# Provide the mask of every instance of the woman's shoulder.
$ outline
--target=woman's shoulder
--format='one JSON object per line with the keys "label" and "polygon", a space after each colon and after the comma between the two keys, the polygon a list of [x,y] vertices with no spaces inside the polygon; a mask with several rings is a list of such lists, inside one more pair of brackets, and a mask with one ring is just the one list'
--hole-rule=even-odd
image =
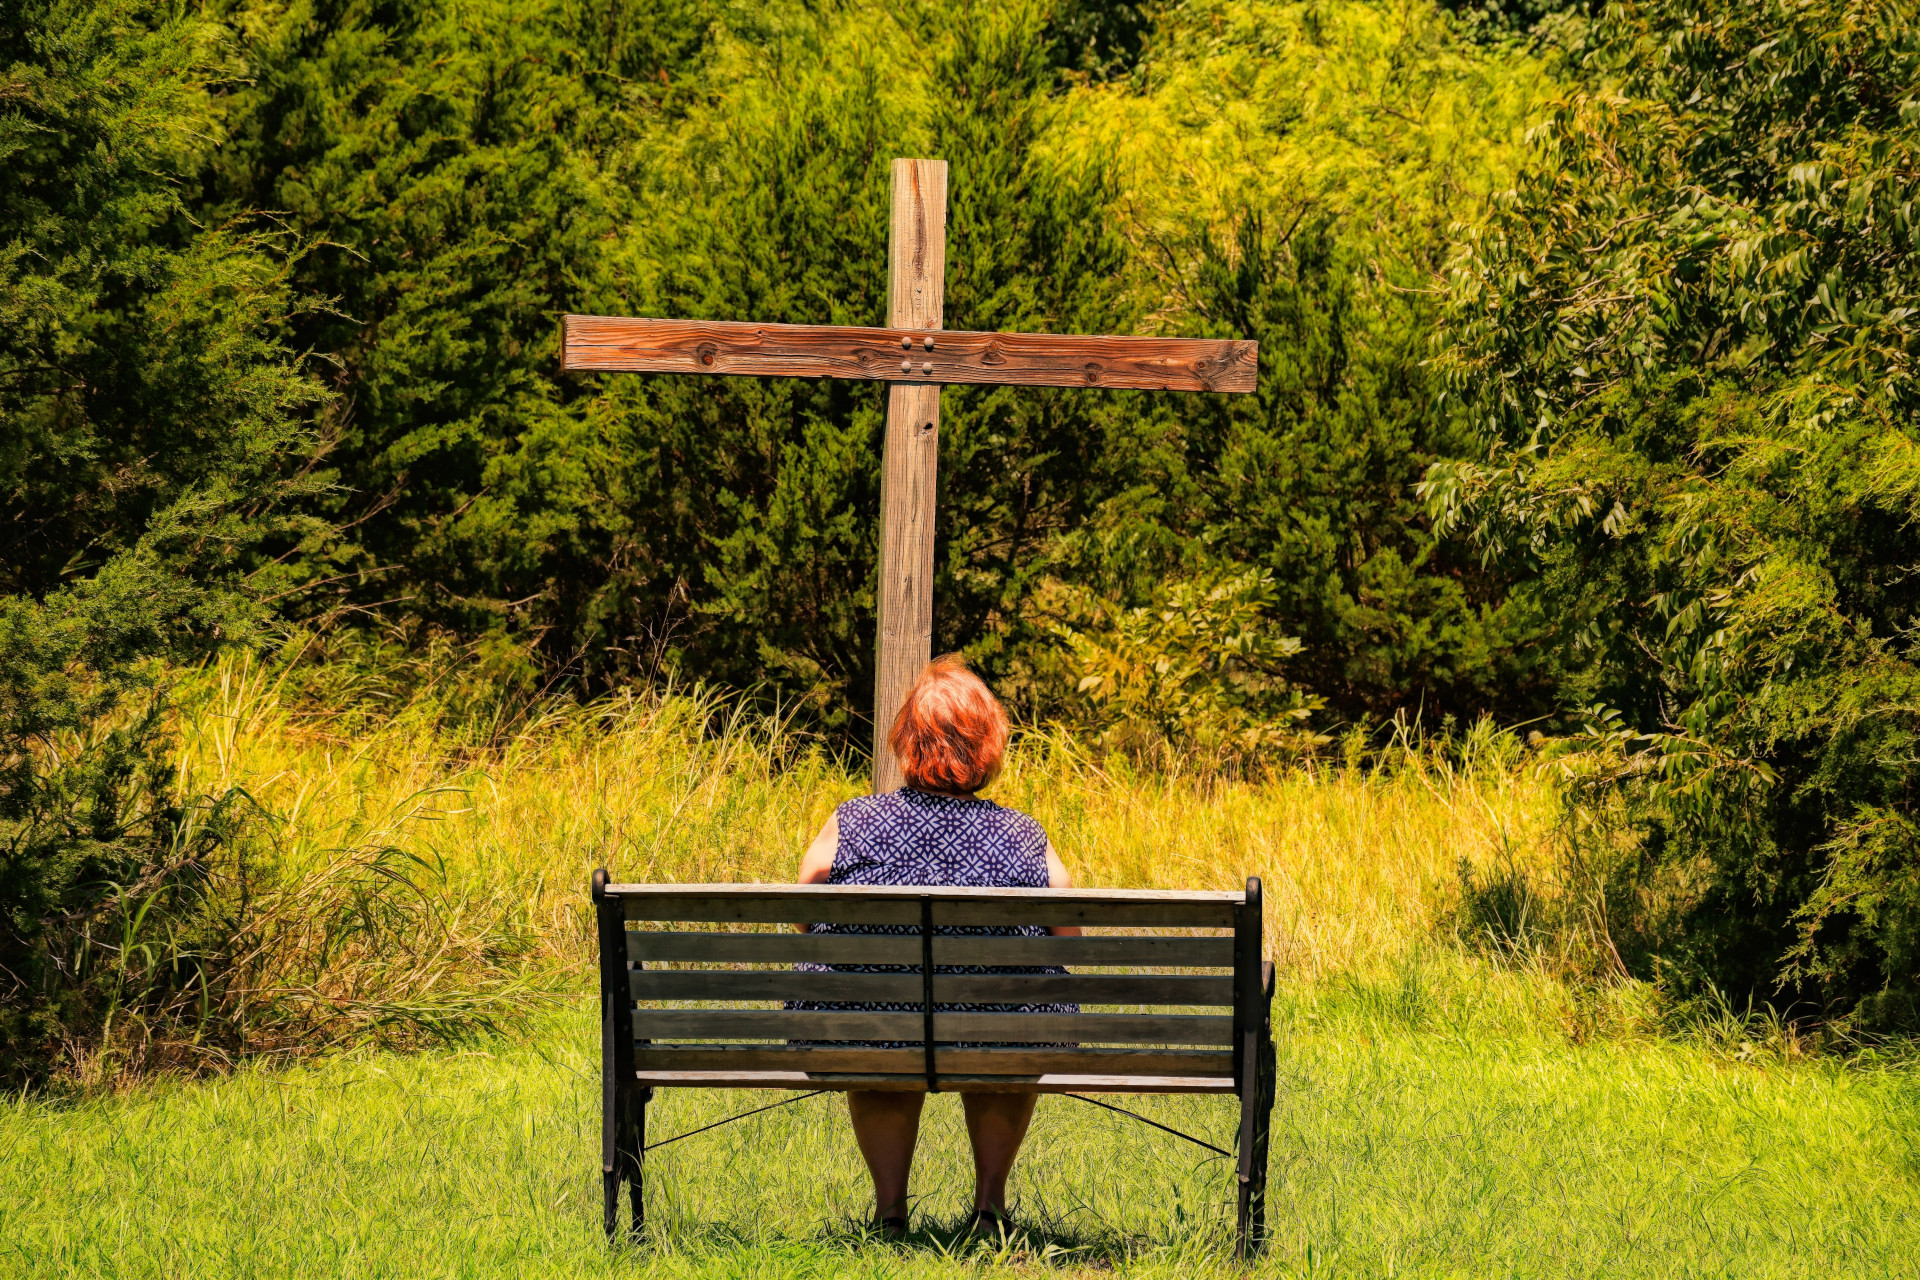
{"label": "woman's shoulder", "polygon": [[1026,812],[983,799],[980,803],[987,807],[995,821],[1009,834],[1025,839],[1036,839],[1044,844],[1047,839],[1045,830],[1037,819]]}
{"label": "woman's shoulder", "polygon": [[1043,845],[1048,838],[1038,820],[1023,811],[980,798],[966,799],[903,788],[894,792],[854,797],[842,803],[836,811],[843,831],[850,825],[857,827],[874,822],[902,821],[950,825],[956,822],[969,826],[993,828],[1007,836],[1021,841],[1036,840]]}
{"label": "woman's shoulder", "polygon": [[857,830],[883,816],[893,806],[894,794],[870,794],[853,797],[841,803],[835,810],[835,817],[843,834],[850,829]]}
{"label": "woman's shoulder", "polygon": [[836,806],[835,816],[843,817],[849,814],[857,815],[871,809],[877,802],[885,800],[885,796],[868,794],[853,797]]}

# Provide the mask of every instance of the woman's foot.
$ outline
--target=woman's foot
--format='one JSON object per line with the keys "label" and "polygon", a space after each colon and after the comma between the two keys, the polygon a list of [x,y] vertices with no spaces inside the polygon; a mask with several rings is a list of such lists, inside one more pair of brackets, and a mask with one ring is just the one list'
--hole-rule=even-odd
{"label": "woman's foot", "polygon": [[969,1233],[976,1235],[987,1235],[999,1238],[1004,1238],[1012,1234],[1015,1228],[1011,1218],[994,1209],[982,1207],[975,1210],[969,1226]]}

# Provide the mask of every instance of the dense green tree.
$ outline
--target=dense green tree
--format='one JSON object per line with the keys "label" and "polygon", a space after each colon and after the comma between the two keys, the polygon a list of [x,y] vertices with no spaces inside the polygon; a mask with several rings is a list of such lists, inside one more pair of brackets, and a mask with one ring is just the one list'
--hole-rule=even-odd
{"label": "dense green tree", "polygon": [[1256,396],[1181,404],[1184,467],[1197,491],[1189,519],[1208,555],[1263,567],[1277,583],[1271,611],[1305,647],[1289,665],[1290,678],[1325,698],[1337,717],[1349,721],[1395,714],[1526,717],[1548,691],[1533,642],[1538,628],[1526,610],[1505,607],[1505,575],[1486,571],[1456,545],[1436,538],[1414,490],[1428,464],[1461,454],[1469,443],[1460,421],[1433,409],[1434,386],[1426,367],[1433,308],[1416,263],[1393,263],[1404,284],[1364,261],[1334,218],[1301,219],[1277,231],[1249,212],[1227,242],[1202,234],[1183,284],[1186,308],[1200,332],[1254,337],[1262,342],[1260,386]]}
{"label": "dense green tree", "polygon": [[1065,70],[1097,81],[1127,74],[1138,64],[1152,30],[1156,6],[1148,0],[1060,0],[1055,8],[1051,24],[1058,49],[1057,58]]}
{"label": "dense green tree", "polygon": [[242,222],[206,226],[188,214],[180,182],[219,135],[205,83],[224,72],[219,30],[140,0],[23,0],[0,12],[0,287],[0,546],[0,1036],[8,1065],[46,1053],[99,1009],[74,939],[121,884],[164,897],[166,868],[188,868],[207,829],[169,789],[157,687],[167,662],[190,661],[247,632],[276,570],[258,555],[264,537],[289,550],[301,532],[271,515],[291,491],[311,491],[298,470],[310,444],[302,418],[322,397],[283,342],[289,311],[282,237]]}
{"label": "dense green tree", "polygon": [[[863,665],[872,608],[873,523],[878,503],[877,451],[884,400],[874,385],[845,382],[623,376],[580,378],[591,436],[585,451],[570,437],[537,438],[516,462],[507,491],[531,508],[550,501],[551,477],[570,458],[586,465],[569,498],[583,514],[577,537],[555,552],[556,577],[571,583],[554,605],[569,642],[620,665],[668,663],[743,686],[769,676],[787,691],[836,688]],[[884,321],[886,169],[900,122],[881,100],[876,66],[842,82],[800,75],[773,97],[711,120],[646,196],[596,309],[610,313],[868,325]]]}
{"label": "dense green tree", "polygon": [[1439,7],[1459,17],[1467,30],[1476,38],[1484,40],[1506,40],[1543,34],[1542,29],[1564,26],[1566,17],[1584,17],[1597,6],[1590,0],[1439,0]]}
{"label": "dense green tree", "polygon": [[[980,12],[937,46],[921,112],[882,94],[879,50],[844,50],[832,16],[768,15],[729,31],[717,54],[695,39],[604,48],[601,30],[705,32],[693,8],[615,0],[590,13],[570,2],[526,8],[301,4],[257,22],[235,11],[253,81],[225,101],[234,136],[207,168],[211,208],[271,207],[317,247],[299,264],[298,284],[332,303],[299,331],[334,363],[340,396],[324,426],[352,537],[310,564],[357,604],[399,599],[407,610],[465,631],[501,625],[599,680],[670,661],[704,676],[820,694],[838,717],[863,704],[870,681],[881,392],[871,385],[561,378],[557,316],[567,310],[857,324],[883,320],[886,170],[891,155],[926,149],[953,164],[947,307],[951,326],[1112,329],[1126,326],[1118,280],[1125,250],[1106,228],[1101,177],[1069,174],[1034,154],[1065,53],[1041,11]],[[1053,392],[950,394],[942,501],[958,539],[942,548],[941,642],[992,649],[1027,591],[1049,536],[1096,502],[1104,459],[1102,409]]]}
{"label": "dense green tree", "polygon": [[1920,189],[1920,35],[1909,5],[1872,0],[1653,0],[1609,5],[1589,35],[1590,88],[1563,102],[1543,136],[1539,157],[1458,259],[1443,346],[1448,390],[1480,428],[1484,460],[1434,466],[1426,485],[1438,509],[1495,558],[1531,567],[1542,610],[1562,624],[1574,698],[1589,705],[1588,796],[1622,803],[1646,843],[1641,922],[1673,971],[1818,1010],[1857,1006],[1868,1023],[1912,1026],[1920,1017],[1920,813],[1916,813],[1920,606],[1915,358],[1920,356],[1920,269],[1913,212]]}
{"label": "dense green tree", "polygon": [[400,600],[408,612],[467,633],[497,628],[534,636],[554,626],[549,555],[580,523],[557,476],[548,501],[529,505],[509,490],[531,467],[576,465],[567,457],[518,458],[524,447],[575,432],[558,369],[559,314],[582,308],[609,239],[630,213],[610,156],[683,90],[686,66],[699,55],[707,28],[696,5],[675,0],[547,0],[534,4],[302,0],[286,7],[236,4],[225,10],[246,75],[229,84],[220,103],[230,135],[203,168],[199,203],[211,217],[269,208],[311,248],[295,266],[294,287],[331,305],[302,319],[297,339],[329,360],[338,395],[320,424],[341,499],[328,511],[349,533],[309,567],[334,589],[309,593],[303,608]]}

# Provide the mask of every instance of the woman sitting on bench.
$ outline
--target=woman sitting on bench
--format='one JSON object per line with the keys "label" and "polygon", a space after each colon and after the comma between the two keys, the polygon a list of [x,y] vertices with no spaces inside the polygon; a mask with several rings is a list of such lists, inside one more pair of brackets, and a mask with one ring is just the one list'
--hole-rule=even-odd
{"label": "woman sitting on bench", "polygon": [[[905,700],[887,738],[907,780],[899,792],[855,798],[839,806],[806,850],[798,878],[803,883],[1030,888],[1071,888],[1071,880],[1037,820],[976,796],[1000,771],[1008,738],[1008,717],[994,696],[956,655],[931,662]],[[854,1134],[875,1183],[877,1226],[896,1238],[907,1230],[909,1175],[925,1093],[857,1090],[847,1093]],[[1007,1228],[1006,1180],[1034,1113],[1037,1094],[964,1092],[962,1098],[976,1173],[973,1229],[998,1232]],[[1079,934],[1079,928],[956,926],[936,929],[937,934],[1028,936]],[[935,1012],[1077,1013],[1074,1005],[940,1005]],[[802,1002],[793,1008],[920,1012],[919,1004]],[[1065,973],[1058,967],[938,966],[935,973]],[[911,934],[913,927],[896,925],[813,925],[812,932]],[[895,973],[917,971],[905,965],[799,965],[813,971]]]}

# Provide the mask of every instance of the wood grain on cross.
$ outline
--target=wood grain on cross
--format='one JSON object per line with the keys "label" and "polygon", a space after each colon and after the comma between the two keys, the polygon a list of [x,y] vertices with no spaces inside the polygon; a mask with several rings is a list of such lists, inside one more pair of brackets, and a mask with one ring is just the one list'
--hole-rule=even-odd
{"label": "wood grain on cross", "polygon": [[907,692],[931,656],[933,555],[940,383],[1246,393],[1255,389],[1257,343],[1247,341],[943,331],[947,166],[943,160],[897,159],[892,162],[888,328],[577,316],[565,316],[563,366],[566,370],[853,378],[890,382],[882,477],[878,644],[875,695],[874,791],[885,792],[901,786],[901,772],[885,738]]}

